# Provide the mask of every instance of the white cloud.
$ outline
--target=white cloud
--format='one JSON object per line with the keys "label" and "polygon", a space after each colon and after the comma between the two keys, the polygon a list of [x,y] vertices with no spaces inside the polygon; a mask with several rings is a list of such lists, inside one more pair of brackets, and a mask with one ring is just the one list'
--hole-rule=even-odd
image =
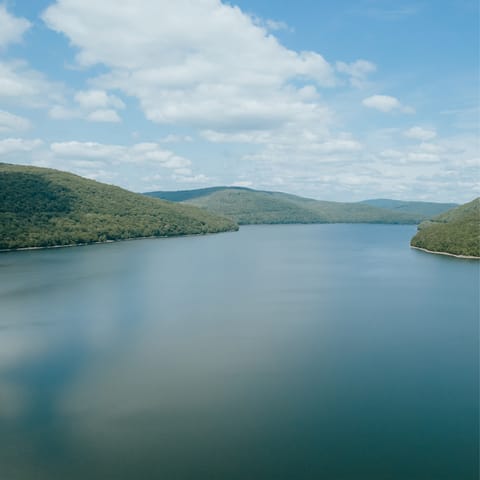
{"label": "white cloud", "polygon": [[91,89],[93,90],[79,91],[74,95],[74,99],[79,106],[87,110],[105,109],[109,108],[120,109],[124,109],[125,105],[123,101],[115,95],[109,94],[103,90]]}
{"label": "white cloud", "polygon": [[29,21],[23,18],[19,18],[12,15],[7,11],[5,4],[0,4],[0,49],[5,48],[10,44],[20,42],[24,33],[29,29],[31,25]]}
{"label": "white cloud", "polygon": [[9,138],[0,140],[0,155],[6,155],[15,153],[26,152],[30,152],[42,146],[43,141],[39,139],[30,140],[19,138]]}
{"label": "white cloud", "polygon": [[93,89],[91,90],[79,91],[74,94],[74,98],[75,105],[68,107],[63,104],[59,105],[54,105],[49,111],[49,116],[54,119],[64,119],[81,118],[93,122],[110,122],[117,123],[122,121],[116,109],[124,109],[125,105],[123,101],[115,95],[109,94],[104,90]]}
{"label": "white cloud", "polygon": [[414,126],[404,132],[404,135],[409,138],[416,139],[424,141],[430,140],[436,137],[437,133],[436,133],[435,129],[428,129],[418,126]]}
{"label": "white cloud", "polygon": [[55,142],[50,145],[50,149],[56,157],[81,159],[90,160],[100,160],[110,164],[122,164],[129,163],[137,165],[148,164],[151,166],[159,166],[170,169],[185,168],[190,166],[191,162],[187,159],[177,155],[170,151],[162,149],[157,143],[140,143],[129,146],[88,142],[71,141],[69,142]]}
{"label": "white cloud", "polygon": [[80,116],[80,112],[77,110],[70,109],[62,105],[55,105],[50,108],[48,113],[50,118],[58,120],[77,118]]}
{"label": "white cloud", "polygon": [[110,159],[119,159],[124,149],[124,147],[117,145],[107,145],[94,142],[86,142],[70,141],[68,142],[55,142],[50,145],[50,149],[55,155],[65,157],[71,157],[92,159],[96,159],[96,158],[109,160]]}
{"label": "white cloud", "polygon": [[28,130],[31,125],[29,120],[23,117],[15,115],[6,111],[0,110],[0,133]]}
{"label": "white cloud", "polygon": [[[291,126],[272,131],[249,131],[229,133],[213,131],[204,131],[200,134],[208,140],[215,143],[224,143],[231,142],[251,144],[254,150],[241,156],[241,167],[238,171],[234,169],[228,172],[228,178],[221,183],[253,181],[256,186],[267,189],[286,189],[291,191],[297,189],[299,194],[314,196],[318,198],[325,187],[320,180],[327,171],[332,173],[331,177],[335,178],[339,171],[349,164],[352,171],[356,171],[356,163],[363,154],[363,145],[347,133],[339,134],[335,136],[320,126],[315,126],[308,124]],[[333,195],[330,190],[327,195]]]}
{"label": "white cloud", "polygon": [[[129,145],[104,144],[95,142],[57,142],[42,147],[41,140],[8,139],[0,142],[0,154],[9,155],[5,161],[51,167],[69,171],[101,181],[118,184],[135,191],[187,188],[204,185],[235,184],[270,190],[281,190],[321,199],[351,200],[368,198],[374,194],[388,197],[435,200],[459,199],[457,191],[461,191],[465,201],[473,198],[478,190],[478,139],[473,136],[460,136],[429,143],[394,145],[389,149],[379,149],[377,154],[374,146],[364,145],[345,134],[334,139],[321,139],[296,146],[291,136],[287,136],[284,142],[253,144],[258,151],[243,155],[240,171],[236,169],[236,163],[226,166],[224,171],[216,169],[214,178],[209,172],[199,173],[189,160],[163,148],[160,143],[146,142]],[[400,141],[399,135],[394,135],[391,141]]]}
{"label": "white cloud", "polygon": [[338,72],[343,73],[349,75],[351,85],[355,87],[361,88],[366,84],[367,78],[369,74],[375,72],[377,68],[376,65],[371,62],[361,59],[348,64],[340,61],[336,63],[336,68]]}
{"label": "white cloud", "polygon": [[63,86],[59,84],[48,81],[44,75],[28,67],[25,61],[0,61],[0,100],[4,103],[11,103],[15,105],[23,105],[35,108],[44,107],[55,101],[60,102],[63,98]]}
{"label": "white cloud", "polygon": [[[242,154],[235,153],[234,168],[226,168],[221,182],[248,181],[258,177],[278,185],[289,185],[289,174],[311,185],[310,175],[325,178],[321,173],[326,165],[342,166],[365,155],[363,145],[347,132],[331,132],[332,127],[341,124],[322,98],[321,89],[338,84],[337,75],[344,75],[354,87],[362,87],[377,67],[366,60],[337,63],[335,68],[317,52],[286,49],[270,32],[283,25],[251,18],[237,7],[215,0],[144,0],[136,2],[134,6],[108,0],[103,2],[59,0],[44,12],[43,17],[49,27],[65,34],[78,50],[77,61],[83,68],[99,64],[107,68],[107,72],[89,81],[92,89],[136,97],[147,118],[154,122],[188,127],[189,131],[198,129],[200,136],[212,143],[242,143]],[[156,160],[172,167],[175,182],[194,183],[214,179],[205,173],[187,172],[194,169],[175,156],[167,158],[161,150],[143,154],[144,159]],[[173,134],[159,140],[158,144],[189,141],[185,136]],[[115,155],[121,159],[126,153],[119,152]],[[114,104],[100,109],[115,109]]]}
{"label": "white cloud", "polygon": [[10,155],[7,160],[13,163],[28,164],[68,171],[89,178],[104,182],[116,184],[133,191],[146,191],[152,179],[165,179],[163,189],[166,183],[173,189],[178,182],[194,183],[194,177],[200,182],[203,174],[195,171],[190,160],[171,151],[163,149],[159,143],[151,142],[138,143],[130,145],[110,144],[95,142],[67,141],[54,142],[41,148],[42,142],[30,145],[18,142],[0,143],[0,155],[4,149],[13,152],[26,151],[29,146],[31,151],[29,155]]}
{"label": "white cloud", "polygon": [[283,47],[277,40],[238,8],[215,0],[183,0],[175,1],[144,0],[132,6],[111,0],[100,2],[89,0],[78,2],[61,0],[44,11],[43,18],[49,27],[67,35],[73,45],[79,48],[77,60],[80,65],[88,66],[100,63],[110,68],[110,72],[97,78],[93,83],[98,88],[109,90],[115,88],[138,98],[147,118],[157,123],[180,124],[217,129],[258,129],[273,128],[296,120],[297,116],[311,115],[317,104],[302,97],[299,86],[294,86],[294,81],[300,79],[319,86],[333,86],[335,82],[334,68],[318,53],[310,51],[298,52]]}
{"label": "white cloud", "polygon": [[[303,106],[298,106],[298,110],[292,113],[291,121],[283,125],[270,126],[270,128],[258,129],[249,128],[243,129],[239,126],[235,129],[226,130],[218,129],[206,129],[200,131],[200,135],[207,140],[214,143],[246,143],[264,145],[268,144],[282,146],[288,145],[292,147],[304,148],[310,144],[313,148],[320,143],[324,143],[333,137],[329,130],[329,126],[333,121],[333,113],[326,107],[316,103],[312,103],[309,110],[304,109]],[[301,88],[302,95],[308,87]]]}
{"label": "white cloud", "polygon": [[404,113],[414,113],[415,111],[412,107],[403,105],[396,97],[385,95],[373,95],[363,100],[362,103],[365,107],[376,109],[383,112],[390,112],[396,110],[400,111]]}
{"label": "white cloud", "polygon": [[454,136],[449,139],[439,139],[434,143],[423,142],[418,144],[407,143],[397,128],[388,135],[381,131],[382,142],[377,136],[363,138],[364,143],[360,144],[347,135],[338,138],[331,145],[328,139],[315,145],[298,140],[298,149],[293,144],[266,144],[255,153],[244,155],[242,169],[236,172],[238,181],[254,181],[255,187],[268,190],[277,189],[321,199],[350,200],[370,198],[374,195],[390,198],[419,199],[437,201],[466,201],[478,195],[478,174],[480,166],[478,140],[475,136]]}
{"label": "white cloud", "polygon": [[345,138],[334,138],[305,142],[300,138],[295,142],[293,137],[286,137],[283,143],[278,141],[265,144],[258,152],[246,155],[244,158],[265,164],[275,165],[281,169],[282,165],[297,169],[299,172],[306,173],[311,172],[316,168],[320,169],[328,163],[342,163],[346,161],[354,161],[359,152],[363,149],[362,144],[357,141],[346,136]]}
{"label": "white cloud", "polygon": [[114,123],[121,122],[121,119],[116,111],[112,109],[99,109],[101,110],[96,110],[88,114],[86,118],[90,121],[99,122],[112,122]]}

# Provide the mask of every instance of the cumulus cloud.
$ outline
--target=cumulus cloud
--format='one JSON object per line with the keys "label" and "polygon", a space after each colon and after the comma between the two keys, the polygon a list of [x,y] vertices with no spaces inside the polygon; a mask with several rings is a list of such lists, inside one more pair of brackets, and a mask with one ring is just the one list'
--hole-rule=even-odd
{"label": "cumulus cloud", "polygon": [[217,0],[183,0],[175,1],[144,0],[134,5],[108,0],[101,2],[90,0],[79,2],[61,0],[44,11],[43,18],[49,27],[66,35],[79,50],[77,60],[80,65],[87,66],[102,64],[110,68],[110,72],[98,77],[93,83],[99,88],[107,90],[115,88],[138,98],[147,118],[155,122],[169,124],[186,124],[203,128],[226,129],[256,129],[273,128],[312,113],[316,104],[302,97],[298,80],[322,87],[333,86],[336,81],[333,67],[318,52],[289,50],[280,44],[276,38],[237,7],[222,3]]}
{"label": "cumulus cloud", "polygon": [[19,138],[7,138],[0,141],[0,156],[4,156],[15,153],[24,152],[30,152],[42,146],[44,141],[37,139],[31,140]]}
{"label": "cumulus cloud", "polygon": [[425,141],[431,140],[437,136],[435,129],[429,129],[418,126],[414,126],[404,132],[404,135],[409,138]]}
{"label": "cumulus cloud", "polygon": [[0,100],[4,103],[11,103],[15,105],[22,105],[35,108],[48,106],[52,102],[59,102],[63,101],[64,87],[57,83],[51,82],[41,73],[30,68],[26,62],[18,60],[13,61],[0,61]]}
{"label": "cumulus cloud", "polygon": [[108,122],[119,123],[121,119],[117,111],[125,108],[124,102],[118,97],[112,94],[108,94],[105,90],[93,89],[89,90],[79,91],[75,93],[73,99],[75,103],[73,106],[55,105],[49,109],[49,116],[54,119],[63,119],[82,118],[89,121],[96,122]]}
{"label": "cumulus cloud", "polygon": [[[78,53],[76,58],[79,65],[86,68],[99,64],[106,68],[106,72],[88,81],[93,90],[104,91],[103,98],[114,93],[137,98],[146,118],[157,123],[187,128],[213,144],[228,143],[243,144],[241,154],[222,182],[249,181],[253,178],[263,178],[279,186],[290,184],[286,179],[291,174],[308,184],[312,183],[308,176],[314,172],[319,178],[324,165],[345,165],[361,156],[365,147],[348,132],[332,132],[338,122],[332,109],[326,106],[320,90],[340,84],[337,78],[344,76],[352,86],[363,87],[377,67],[367,60],[357,60],[350,63],[338,62],[333,66],[317,51],[297,51],[284,47],[271,32],[285,28],[283,24],[252,18],[235,6],[215,0],[143,0],[135,5],[107,0],[103,2],[59,0],[44,12],[43,19],[51,29],[65,34]],[[191,164],[174,168],[175,182],[198,182],[211,177],[204,173],[192,172]],[[158,144],[189,141],[180,135],[173,134],[159,140]],[[95,108],[119,110],[114,104],[104,105]],[[150,158],[162,159],[163,153],[149,153]],[[69,114],[58,109],[51,114]],[[235,179],[237,173],[244,177]]]}
{"label": "cumulus cloud", "polygon": [[375,109],[385,113],[393,111],[399,111],[403,113],[414,113],[415,111],[412,107],[403,105],[396,97],[385,95],[373,95],[363,100],[362,103],[366,107]]}
{"label": "cumulus cloud", "polygon": [[119,109],[125,108],[125,103],[115,95],[109,94],[105,90],[92,89],[90,90],[76,92],[74,96],[75,101],[83,108],[88,110],[112,108]]}
{"label": "cumulus cloud", "polygon": [[97,122],[110,122],[117,123],[121,121],[121,119],[116,111],[112,109],[101,109],[99,110],[95,110],[87,115],[87,120]]}
{"label": "cumulus cloud", "polygon": [[0,133],[7,133],[15,131],[23,131],[29,129],[31,125],[29,120],[25,118],[11,113],[6,111],[0,110]]}
{"label": "cumulus cloud", "polygon": [[162,149],[158,143],[140,143],[129,146],[110,144],[104,144],[96,142],[88,142],[70,141],[68,142],[55,142],[50,145],[50,149],[57,157],[82,159],[89,160],[100,160],[110,164],[114,164],[131,163],[137,165],[146,163],[172,169],[183,168],[190,166],[191,164],[190,160],[177,155],[170,151]]}
{"label": "cumulus cloud", "polygon": [[12,15],[7,11],[5,4],[0,4],[0,49],[6,48],[9,44],[20,42],[25,32],[29,29],[31,25],[29,21],[23,18],[19,18]]}
{"label": "cumulus cloud", "polygon": [[42,166],[67,171],[89,178],[104,182],[116,184],[133,191],[147,191],[152,185],[151,179],[162,179],[162,184],[154,187],[160,189],[165,189],[168,184],[171,190],[180,183],[191,184],[201,184],[212,180],[203,173],[196,171],[189,159],[161,147],[160,143],[152,142],[135,143],[130,145],[110,144],[97,142],[67,141],[59,141],[46,144],[39,140],[12,139],[0,140],[0,157],[5,156],[4,160],[13,163]]}

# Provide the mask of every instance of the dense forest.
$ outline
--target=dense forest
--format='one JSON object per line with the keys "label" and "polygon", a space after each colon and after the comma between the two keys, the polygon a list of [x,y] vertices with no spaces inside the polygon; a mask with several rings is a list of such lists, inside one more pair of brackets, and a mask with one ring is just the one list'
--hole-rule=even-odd
{"label": "dense forest", "polygon": [[412,238],[411,243],[412,246],[435,252],[442,252],[457,255],[480,257],[480,197],[471,202],[455,208],[419,225],[419,229],[416,235]]}
{"label": "dense forest", "polygon": [[361,202],[362,203],[381,208],[404,213],[412,213],[418,215],[423,215],[426,220],[458,206],[458,204],[452,203],[422,202],[424,201],[406,201],[387,199],[372,199]]}
{"label": "dense forest", "polygon": [[121,188],[104,184],[68,173],[50,169],[4,164],[0,164],[0,249],[7,249],[90,243],[141,237],[182,235],[211,233],[239,229],[231,220],[215,216],[193,206],[172,203],[130,192]]}
{"label": "dense forest", "polygon": [[[198,206],[212,213],[228,217],[240,224],[312,223],[376,223],[399,224],[415,224],[429,218],[424,205],[418,205],[418,212],[414,208],[394,209],[388,209],[362,202],[354,203],[344,203],[315,200],[278,192],[258,191],[246,188],[230,187],[214,187],[205,189],[171,192],[150,192],[145,195]],[[447,210],[451,205],[438,204],[441,211]],[[421,202],[400,202],[404,204]]]}

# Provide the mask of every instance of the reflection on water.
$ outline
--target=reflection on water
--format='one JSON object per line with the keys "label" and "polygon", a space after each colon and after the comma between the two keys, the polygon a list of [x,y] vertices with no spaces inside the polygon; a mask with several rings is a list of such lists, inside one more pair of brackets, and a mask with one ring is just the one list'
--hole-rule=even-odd
{"label": "reflection on water", "polygon": [[0,476],[6,480],[107,479],[394,479],[476,479],[478,460],[478,263],[429,255],[407,248],[414,227],[358,225],[246,226],[237,233],[200,237],[140,241],[66,249],[11,253],[0,256]]}

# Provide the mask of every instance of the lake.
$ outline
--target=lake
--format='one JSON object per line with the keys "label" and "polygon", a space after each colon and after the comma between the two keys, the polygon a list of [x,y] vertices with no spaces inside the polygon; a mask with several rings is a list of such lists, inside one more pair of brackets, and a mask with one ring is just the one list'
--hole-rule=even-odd
{"label": "lake", "polygon": [[0,253],[0,479],[5,480],[134,479],[191,480],[309,479],[316,480],[476,480],[478,473],[478,446],[479,262],[427,254],[408,248],[414,226],[360,225],[282,225],[242,227],[239,232],[197,237],[142,240],[72,248]]}

